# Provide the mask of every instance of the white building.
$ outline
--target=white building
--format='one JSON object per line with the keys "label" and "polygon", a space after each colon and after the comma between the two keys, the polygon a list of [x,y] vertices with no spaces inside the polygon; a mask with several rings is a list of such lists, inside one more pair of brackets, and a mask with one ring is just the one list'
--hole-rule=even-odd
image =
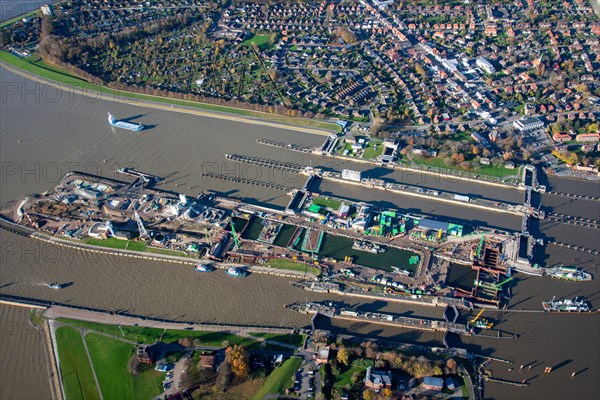
{"label": "white building", "polygon": [[49,4],[45,4],[40,7],[41,10],[43,15],[48,16],[53,16],[53,9],[51,5]]}
{"label": "white building", "polygon": [[484,57],[478,57],[476,60],[476,65],[478,66],[488,74],[492,74],[496,71],[494,67],[489,60],[488,60]]}
{"label": "white building", "polygon": [[516,129],[522,132],[526,132],[541,128],[545,125],[544,124],[539,118],[525,118],[514,122],[513,125]]}

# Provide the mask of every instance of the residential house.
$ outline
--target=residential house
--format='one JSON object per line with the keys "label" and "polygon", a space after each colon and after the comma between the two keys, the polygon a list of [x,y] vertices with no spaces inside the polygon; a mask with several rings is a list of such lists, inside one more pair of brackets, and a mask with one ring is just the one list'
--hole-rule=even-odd
{"label": "residential house", "polygon": [[392,385],[392,375],[390,371],[386,371],[374,370],[371,366],[367,368],[364,384],[365,382],[365,387],[376,390],[380,390],[384,388],[390,388]]}

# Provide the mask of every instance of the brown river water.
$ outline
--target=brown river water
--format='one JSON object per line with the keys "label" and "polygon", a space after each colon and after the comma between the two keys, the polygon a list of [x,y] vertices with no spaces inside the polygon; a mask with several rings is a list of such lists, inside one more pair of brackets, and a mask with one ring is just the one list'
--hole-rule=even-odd
{"label": "brown river water", "polygon": [[[226,173],[298,187],[304,183],[303,177],[224,162],[225,153],[238,153],[314,166],[361,169],[368,175],[515,203],[522,202],[522,192],[419,174],[406,174],[377,169],[372,166],[307,155],[257,144],[256,139],[267,138],[307,145],[323,143],[323,136],[91,99],[56,91],[0,69],[3,89],[0,107],[0,142],[1,182],[0,201],[5,202],[26,194],[47,191],[66,172],[77,170],[118,178],[113,170],[125,166],[167,177],[162,187],[191,195],[210,190],[254,202],[285,206],[289,198],[282,192],[246,185],[236,185],[203,178],[202,171]],[[309,318],[283,309],[284,305],[296,301],[337,299],[331,296],[309,293],[291,287],[287,279],[255,275],[243,280],[231,279],[221,272],[199,275],[187,267],[158,262],[140,262],[114,256],[100,256],[72,250],[58,252],[57,248],[0,231],[0,292],[110,310],[121,310],[156,317],[188,321],[270,325],[308,326]],[[600,308],[599,257],[548,245],[541,260],[549,264],[560,263],[581,265],[597,279],[587,283],[573,283],[521,276],[513,289],[512,312],[496,313],[486,312],[486,316],[496,321],[498,329],[522,335],[517,340],[484,338],[454,339],[452,344],[465,347],[472,352],[512,360],[517,365],[534,363],[526,373],[508,372],[506,364],[491,363],[494,376],[516,381],[526,378],[532,383],[524,389],[490,382],[486,386],[486,397],[500,399],[597,399],[600,388],[597,378],[600,373],[600,315],[556,315],[518,310],[541,310],[541,301],[555,296],[585,296],[595,308]],[[481,210],[456,207],[442,203],[330,183],[323,183],[316,189],[330,194],[473,223],[515,230],[520,228],[520,218]],[[8,383],[9,389],[2,389],[2,398],[19,398],[16,374],[37,376],[27,384],[36,395],[22,394],[21,398],[48,397],[47,372],[37,368],[43,361],[42,347],[17,345],[13,334],[5,339],[12,345],[2,347],[0,379]],[[544,221],[532,223],[533,232],[546,238],[600,249],[600,231]],[[440,344],[440,337],[372,325],[336,323],[331,328],[337,331],[426,344]],[[557,212],[600,220],[599,203],[543,194],[540,201]],[[441,317],[439,310],[343,299],[351,305],[394,313]],[[599,185],[552,178],[547,184],[555,191],[599,195]],[[139,133],[113,130],[105,121],[108,110],[119,118],[130,118],[151,127]],[[3,325],[25,319],[18,310],[2,306],[0,315]],[[48,289],[44,284],[55,281],[73,282],[72,287],[59,291]],[[545,366],[555,367],[555,372],[545,377],[542,372]],[[3,368],[8,359],[13,369]]]}

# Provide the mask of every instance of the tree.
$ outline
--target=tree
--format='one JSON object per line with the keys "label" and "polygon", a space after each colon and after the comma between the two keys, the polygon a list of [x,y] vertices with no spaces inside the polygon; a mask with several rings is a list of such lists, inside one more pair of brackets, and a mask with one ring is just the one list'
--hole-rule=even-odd
{"label": "tree", "polygon": [[391,389],[386,387],[383,391],[383,395],[384,397],[390,399],[393,393]]}
{"label": "tree", "polygon": [[588,126],[588,132],[593,133],[597,132],[599,128],[599,127],[598,123],[593,123]]}
{"label": "tree", "polygon": [[338,362],[343,364],[347,366],[349,363],[349,352],[347,348],[343,347],[342,347],[338,350],[336,358]]}
{"label": "tree", "polygon": [[457,363],[455,359],[451,358],[449,358],[446,362],[446,366],[448,369],[449,373],[456,373]]}
{"label": "tree", "polygon": [[242,345],[235,345],[227,348],[225,353],[226,353],[225,359],[226,363],[230,364],[232,372],[237,376],[246,376],[250,370],[249,361],[249,353],[246,347]]}
{"label": "tree", "polygon": [[374,393],[372,390],[368,389],[364,391],[363,392],[362,396],[363,400],[370,400],[374,398]]}
{"label": "tree", "polygon": [[225,362],[220,365],[218,372],[215,388],[221,391],[225,391],[231,382],[232,374],[231,365],[227,362]]}

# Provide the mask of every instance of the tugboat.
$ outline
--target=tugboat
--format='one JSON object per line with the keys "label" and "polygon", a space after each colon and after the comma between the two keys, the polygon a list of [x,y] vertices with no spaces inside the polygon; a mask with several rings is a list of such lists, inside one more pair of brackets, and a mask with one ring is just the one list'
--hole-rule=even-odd
{"label": "tugboat", "polygon": [[231,267],[226,270],[226,273],[231,276],[238,277],[246,277],[248,274],[248,272],[242,269],[234,267]]}
{"label": "tugboat", "polygon": [[572,281],[588,281],[592,280],[592,275],[584,271],[577,267],[568,267],[559,265],[552,268],[546,270],[547,275],[553,278]]}
{"label": "tugboat", "polygon": [[60,284],[56,282],[55,283],[51,283],[47,284],[48,287],[54,289],[61,289],[65,286],[61,284]]}
{"label": "tugboat", "polygon": [[556,301],[554,296],[551,301],[541,302],[545,312],[590,312],[589,306],[585,300],[581,300],[577,297],[573,299],[565,299]]}
{"label": "tugboat", "polygon": [[206,264],[198,263],[194,268],[196,271],[201,272],[211,272],[215,270],[216,269],[212,266],[208,264]]}

